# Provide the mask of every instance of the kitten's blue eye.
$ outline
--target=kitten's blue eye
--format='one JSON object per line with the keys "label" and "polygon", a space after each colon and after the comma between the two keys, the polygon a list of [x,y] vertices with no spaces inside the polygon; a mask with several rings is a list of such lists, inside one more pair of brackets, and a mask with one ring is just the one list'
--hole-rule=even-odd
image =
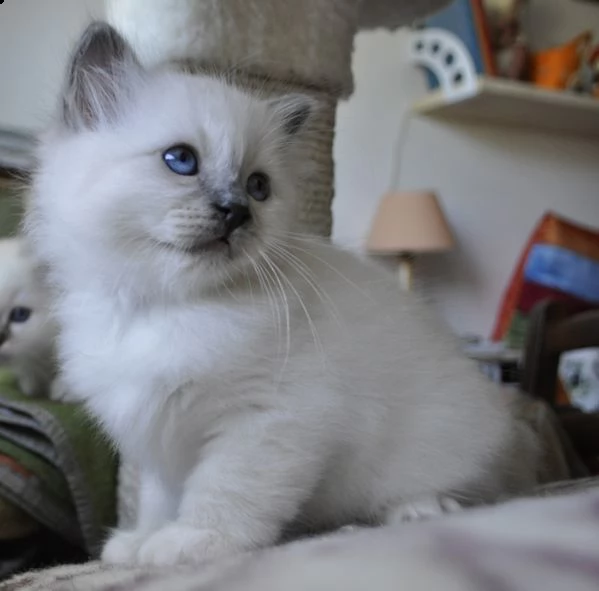
{"label": "kitten's blue eye", "polygon": [[27,321],[30,317],[32,312],[30,308],[24,307],[16,307],[11,310],[9,317],[9,322],[14,323],[23,323]]}
{"label": "kitten's blue eye", "polygon": [[199,167],[198,158],[195,151],[189,146],[182,144],[170,147],[163,153],[162,158],[171,171],[179,175],[188,176],[197,175]]}

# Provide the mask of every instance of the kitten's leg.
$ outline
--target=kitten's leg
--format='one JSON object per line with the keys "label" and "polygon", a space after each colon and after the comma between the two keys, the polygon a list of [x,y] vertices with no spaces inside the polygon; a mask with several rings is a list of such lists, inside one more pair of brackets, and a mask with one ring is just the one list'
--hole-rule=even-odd
{"label": "kitten's leg", "polygon": [[139,503],[136,528],[129,530],[116,530],[106,544],[102,553],[102,560],[111,563],[135,563],[139,549],[152,533],[161,527],[170,519],[174,517],[176,510],[176,505],[172,496],[164,487],[158,477],[150,471],[142,470],[140,474],[139,489]]}
{"label": "kitten's leg", "polygon": [[52,381],[50,389],[50,399],[57,402],[70,403],[80,402],[68,387],[65,380],[63,379],[59,373]]}
{"label": "kitten's leg", "polygon": [[414,499],[413,501],[403,502],[389,509],[386,519],[387,523],[394,525],[400,523],[430,519],[446,514],[460,512],[463,508],[458,501],[448,496],[440,495],[436,496],[432,495]]}
{"label": "kitten's leg", "polygon": [[204,458],[195,468],[186,482],[177,520],[153,534],[141,548],[138,557],[139,563],[165,565],[185,563],[201,563],[248,550],[270,545],[277,541],[285,524],[295,518],[301,506],[311,495],[320,477],[324,458],[313,436],[308,442],[304,431],[300,433],[293,421],[272,425],[248,421],[244,426],[235,426],[210,444],[203,454]]}

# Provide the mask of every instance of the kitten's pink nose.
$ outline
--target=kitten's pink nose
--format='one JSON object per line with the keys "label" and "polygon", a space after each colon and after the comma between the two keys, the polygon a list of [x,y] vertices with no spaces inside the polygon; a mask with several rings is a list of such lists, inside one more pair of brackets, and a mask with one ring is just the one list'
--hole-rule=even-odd
{"label": "kitten's pink nose", "polygon": [[213,205],[217,211],[225,216],[225,227],[227,235],[228,236],[238,228],[242,226],[250,220],[250,211],[248,206],[234,202],[230,202],[225,204],[220,204],[214,203]]}

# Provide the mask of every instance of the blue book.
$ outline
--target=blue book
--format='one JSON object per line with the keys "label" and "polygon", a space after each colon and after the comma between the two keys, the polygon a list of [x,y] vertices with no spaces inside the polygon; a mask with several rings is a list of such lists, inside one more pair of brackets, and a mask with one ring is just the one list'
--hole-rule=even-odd
{"label": "blue book", "polygon": [[[448,7],[428,18],[424,22],[425,27],[444,29],[451,32],[461,39],[471,54],[478,75],[489,74],[494,74],[494,65],[488,35],[484,10],[480,0],[454,0]],[[432,90],[440,85],[432,73],[428,71],[429,85]]]}

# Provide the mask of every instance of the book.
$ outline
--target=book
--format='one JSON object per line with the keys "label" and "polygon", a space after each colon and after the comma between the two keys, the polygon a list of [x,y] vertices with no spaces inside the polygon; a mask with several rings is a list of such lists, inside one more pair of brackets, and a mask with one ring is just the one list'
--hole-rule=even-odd
{"label": "book", "polygon": [[[444,9],[428,18],[424,21],[424,27],[445,29],[460,38],[470,53],[473,60],[476,71],[479,75],[487,75],[492,76],[496,74],[496,70],[490,38],[490,34],[485,11],[481,0],[455,0]],[[429,85],[431,89],[437,88],[439,84],[434,75],[430,72],[428,76]]]}

